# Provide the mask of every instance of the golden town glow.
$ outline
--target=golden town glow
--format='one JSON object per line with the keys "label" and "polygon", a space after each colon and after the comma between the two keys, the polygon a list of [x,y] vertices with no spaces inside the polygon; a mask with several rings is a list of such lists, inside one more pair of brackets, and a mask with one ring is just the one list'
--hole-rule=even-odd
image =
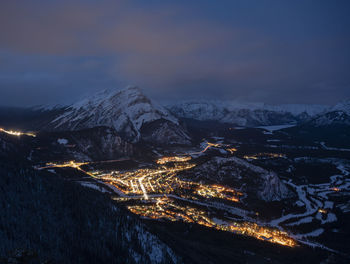
{"label": "golden town glow", "polygon": [[258,239],[291,247],[296,245],[296,241],[289,237],[287,233],[279,230],[266,227],[262,227],[256,224],[247,222],[237,223],[226,225],[221,225],[216,223],[208,216],[207,212],[199,209],[195,206],[183,205],[177,202],[176,198],[169,198],[172,194],[184,199],[188,199],[191,201],[197,201],[200,196],[203,199],[211,199],[213,198],[225,200],[232,202],[239,202],[239,196],[243,195],[242,193],[230,188],[216,184],[212,185],[202,184],[195,182],[182,180],[175,176],[177,172],[195,167],[194,165],[184,162],[183,164],[172,167],[161,166],[157,169],[140,169],[135,171],[100,177],[104,180],[118,189],[130,197],[122,197],[114,199],[123,202],[121,201],[135,200],[135,194],[143,195],[148,204],[130,205],[126,207],[135,214],[152,219],[166,219],[172,221],[177,221],[181,220],[190,223],[194,223],[224,231],[232,232],[253,237]]}
{"label": "golden town glow", "polygon": [[222,199],[235,202],[239,202],[239,196],[243,195],[242,193],[230,188],[218,185],[201,184],[193,181],[183,180],[175,175],[179,172],[193,168],[195,164],[185,162],[172,166],[160,166],[154,169],[141,169],[124,173],[112,172],[108,174],[104,174],[99,178],[110,184],[126,195],[143,195],[147,200],[149,195],[169,194],[173,194],[183,198],[189,198],[197,200],[200,197],[209,199],[214,198]]}
{"label": "golden town glow", "polygon": [[323,214],[327,214],[329,212],[327,210],[323,209],[319,208],[321,209],[318,209],[318,213],[319,212]]}
{"label": "golden town glow", "polygon": [[280,230],[267,227],[260,226],[255,223],[244,222],[242,223],[236,223],[232,225],[222,227],[222,226],[215,227],[220,230],[233,232],[256,238],[256,239],[268,241],[272,243],[276,243],[284,246],[293,247],[297,246],[296,241],[288,235],[288,233]]}
{"label": "golden town glow", "polygon": [[163,157],[157,160],[156,163],[159,164],[165,164],[171,162],[183,162],[191,160],[191,157],[189,156],[172,156],[170,157]]}
{"label": "golden town glow", "polygon": [[[239,203],[239,198],[243,193],[228,187],[215,184],[205,184],[182,179],[178,177],[178,173],[193,168],[196,164],[190,163],[191,157],[187,156],[175,156],[171,157],[165,157],[157,160],[157,165],[153,168],[143,168],[127,172],[111,171],[107,173],[93,172],[87,172],[80,167],[91,163],[70,161],[62,164],[48,163],[40,169],[58,167],[70,167],[81,171],[114,187],[120,195],[112,199],[119,202],[127,202],[132,201],[132,205],[126,207],[133,213],[151,219],[166,219],[170,221],[183,221],[189,223],[194,223],[219,230],[240,234],[282,245],[292,247],[297,245],[295,241],[285,232],[275,229],[267,227],[263,227],[251,222],[237,222],[224,224],[220,219],[218,224],[216,218],[209,217],[208,212],[200,208],[207,208],[208,202],[219,199],[228,203]],[[203,152],[213,146],[221,146],[218,144],[207,143],[207,147],[200,152]]]}
{"label": "golden town glow", "polygon": [[205,210],[204,211],[195,207],[176,205],[174,200],[166,197],[156,198],[155,203],[127,206],[128,209],[135,214],[152,219],[166,219],[172,221],[179,221],[179,220],[190,223],[196,223],[208,227],[223,231],[231,232],[248,236],[278,244],[290,247],[293,247],[297,245],[296,241],[290,237],[286,232],[267,227],[260,226],[256,223],[244,222],[238,222],[223,224],[219,224],[209,217]]}
{"label": "golden town glow", "polygon": [[10,130],[6,130],[2,128],[0,128],[0,132],[2,132],[10,135],[19,136],[25,135],[27,136],[36,137],[36,135],[32,133],[27,132],[23,132]]}
{"label": "golden town glow", "polygon": [[70,161],[61,164],[55,163],[46,163],[46,166],[42,167],[39,168],[41,169],[56,168],[69,167],[74,168],[81,171],[90,176],[95,177],[94,173],[91,173],[86,171],[81,168],[81,166],[89,164],[89,162],[80,162]]}
{"label": "golden town glow", "polygon": [[255,156],[254,156],[244,155],[244,159],[259,159]]}
{"label": "golden town glow", "polygon": [[217,143],[205,142],[206,146],[201,151],[193,153],[189,153],[189,155],[196,154],[204,153],[205,152],[209,149],[213,147],[216,148],[220,148],[224,149],[232,154],[237,151],[237,149],[233,147],[229,147],[229,145],[225,145],[220,143]]}
{"label": "golden town glow", "polygon": [[332,191],[339,192],[341,189],[337,187],[335,187],[331,188]]}
{"label": "golden town glow", "polygon": [[221,144],[217,143],[212,143],[208,142],[206,143],[207,145],[201,152],[203,153],[209,149],[209,148],[214,147],[218,147],[216,148],[221,147]]}
{"label": "golden town glow", "polygon": [[259,159],[274,158],[278,158],[285,157],[285,155],[284,154],[276,153],[256,153],[258,154],[250,155],[245,155],[244,158],[247,159]]}
{"label": "golden town glow", "polygon": [[239,202],[239,200],[238,196],[244,195],[242,193],[226,187],[218,185],[205,185],[199,184],[198,188],[196,189],[196,193],[201,196],[203,197],[210,198],[215,198],[224,199],[235,202]]}
{"label": "golden town glow", "polygon": [[235,148],[227,148],[226,150],[230,152],[231,154],[235,154],[233,153],[235,152],[238,150]]}

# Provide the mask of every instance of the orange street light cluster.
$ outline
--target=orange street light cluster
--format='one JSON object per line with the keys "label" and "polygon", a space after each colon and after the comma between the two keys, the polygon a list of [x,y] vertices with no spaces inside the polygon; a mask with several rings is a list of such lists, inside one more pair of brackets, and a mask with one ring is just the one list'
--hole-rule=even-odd
{"label": "orange street light cluster", "polygon": [[319,212],[323,214],[327,214],[329,212],[327,210],[323,209],[319,208],[321,209],[318,209],[318,213]]}
{"label": "orange street light cluster", "polygon": [[172,162],[185,162],[191,160],[191,157],[189,156],[172,156],[170,157],[163,157],[157,160],[156,163],[159,164],[164,164]]}
{"label": "orange street light cluster", "polygon": [[281,158],[285,157],[285,155],[280,153],[256,153],[258,154],[250,155],[245,155],[244,158],[247,159],[257,159],[261,158],[259,159],[274,158]]}
{"label": "orange street light cluster", "polygon": [[341,189],[337,187],[333,187],[332,189],[331,187],[331,190],[337,192],[341,191]]}
{"label": "orange street light cluster", "polygon": [[201,196],[208,198],[217,198],[231,201],[235,202],[239,202],[239,196],[240,196],[244,195],[242,193],[230,188],[218,185],[206,185],[198,184],[198,188],[196,189],[196,193]]}
{"label": "orange street light cluster", "polygon": [[217,143],[212,143],[208,142],[206,143],[207,145],[201,152],[203,153],[208,150],[208,149],[212,147],[216,147],[217,148],[223,146],[221,144]]}
{"label": "orange street light cluster", "polygon": [[143,195],[146,200],[149,195],[169,194],[173,194],[183,198],[188,198],[196,200],[200,197],[208,199],[212,198],[216,198],[235,202],[239,202],[239,196],[243,195],[242,193],[230,188],[218,185],[209,185],[180,179],[177,175],[178,172],[193,168],[196,165],[186,162],[172,166],[160,166],[154,169],[140,169],[123,173],[113,172],[107,174],[101,175],[100,179],[101,179],[110,184],[126,195]]}
{"label": "orange street light cluster", "polygon": [[228,231],[256,238],[257,239],[267,241],[273,243],[279,244],[284,246],[293,247],[297,246],[297,242],[289,236],[287,232],[272,228],[260,226],[257,223],[243,222],[241,223],[235,223],[230,225],[224,226],[218,226],[216,228],[224,231]]}
{"label": "orange street light cluster", "polygon": [[237,148],[227,148],[226,150],[232,154],[234,154],[237,150]]}
{"label": "orange street light cluster", "polygon": [[[219,230],[240,234],[282,245],[292,247],[297,245],[295,241],[285,232],[278,229],[260,226],[254,223],[248,222],[237,222],[224,224],[220,219],[220,224],[216,223],[214,218],[209,217],[208,212],[199,208],[212,199],[220,199],[227,202],[240,202],[239,198],[243,193],[228,187],[215,184],[204,184],[182,179],[178,177],[178,173],[192,168],[197,165],[190,162],[191,156],[174,156],[172,157],[164,157],[156,161],[157,166],[150,168],[143,168],[125,172],[113,171],[106,173],[85,171],[80,167],[91,163],[70,161],[62,164],[52,163],[48,163],[40,169],[58,167],[69,167],[77,169],[114,187],[119,193],[121,197],[114,197],[113,200],[120,202],[134,201],[127,208],[133,213],[151,219],[166,219],[170,221],[183,221],[189,223],[194,223]],[[223,145],[211,143],[207,143],[207,147],[202,152],[211,147],[220,147]],[[230,151],[235,152],[234,147]],[[142,199],[142,203],[136,203]]]}
{"label": "orange street light cluster", "polygon": [[155,203],[129,206],[127,208],[133,213],[151,219],[166,219],[170,221],[183,221],[189,223],[196,223],[211,228],[219,230],[248,236],[273,243],[279,244],[284,246],[293,247],[297,245],[296,241],[285,232],[278,229],[260,226],[258,224],[249,222],[239,222],[224,224],[217,224],[214,220],[210,218],[206,212],[195,207],[176,205],[173,200],[166,197],[156,198]]}
{"label": "orange street light cluster", "polygon": [[81,166],[89,164],[89,162],[82,162],[68,161],[70,162],[61,163],[63,164],[48,162],[50,163],[46,163],[46,166],[38,168],[40,169],[44,169],[55,168],[70,167],[79,170],[92,177],[96,177],[95,176],[96,173],[91,173],[86,171],[81,168]]}

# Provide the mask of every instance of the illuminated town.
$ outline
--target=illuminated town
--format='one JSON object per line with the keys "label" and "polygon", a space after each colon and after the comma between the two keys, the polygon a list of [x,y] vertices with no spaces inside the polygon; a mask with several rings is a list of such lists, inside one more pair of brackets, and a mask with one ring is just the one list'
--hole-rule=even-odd
{"label": "illuminated town", "polygon": [[[112,197],[114,201],[125,204],[129,211],[144,218],[153,219],[163,219],[171,221],[182,221],[188,223],[194,223],[219,230],[243,235],[289,247],[293,247],[297,245],[296,241],[285,232],[275,228],[265,227],[249,221],[233,221],[224,217],[219,213],[214,213],[221,210],[214,207],[214,203],[233,208],[234,204],[240,204],[240,197],[244,195],[241,191],[217,184],[206,184],[180,178],[177,173],[195,168],[196,164],[191,161],[191,156],[168,156],[157,159],[153,167],[120,172],[120,171],[99,172],[101,171],[88,172],[81,167],[91,163],[88,162],[76,162],[72,161],[61,164],[49,163],[39,169],[70,167],[79,170],[109,186],[113,187],[114,193],[119,195]],[[214,144],[208,143],[202,152],[212,147],[219,147],[219,144]],[[213,211],[208,211],[210,207],[214,208]]]}
{"label": "illuminated town", "polygon": [[26,1],[0,0],[0,264],[10,263],[109,264],[350,264],[350,0],[292,1],[251,0],[211,1],[45,0]]}
{"label": "illuminated town", "polygon": [[171,162],[183,162],[191,160],[191,157],[189,156],[173,156],[171,157],[163,157],[157,160],[156,163],[159,164],[165,164]]}
{"label": "illuminated town", "polygon": [[261,226],[255,223],[245,222],[232,222],[225,224],[217,223],[209,217],[206,211],[190,206],[183,206],[176,204],[176,201],[167,197],[155,198],[154,203],[128,206],[127,208],[134,213],[141,216],[152,219],[166,219],[172,221],[178,221],[180,220],[189,223],[197,223],[197,224],[223,231],[231,232],[256,238],[256,239],[268,241],[272,243],[276,243],[285,246],[292,247],[297,246],[297,242],[285,232],[280,230]]}

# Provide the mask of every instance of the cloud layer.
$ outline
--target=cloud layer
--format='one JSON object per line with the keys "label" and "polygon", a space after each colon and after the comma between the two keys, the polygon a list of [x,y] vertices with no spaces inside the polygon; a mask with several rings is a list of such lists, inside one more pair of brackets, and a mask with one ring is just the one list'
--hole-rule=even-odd
{"label": "cloud layer", "polygon": [[263,101],[275,103],[332,103],[345,97],[350,97],[350,52],[350,21],[348,17],[349,5],[346,1],[331,2],[327,1],[297,1],[290,3],[263,1],[220,1],[220,5],[211,1],[87,1],[69,0],[53,1],[36,0],[30,1],[4,0],[0,2],[0,87],[1,93],[0,104],[26,105],[52,102],[56,100],[70,100],[82,94],[93,90],[135,84],[145,89],[148,94],[160,99],[184,99],[190,97],[203,97]]}

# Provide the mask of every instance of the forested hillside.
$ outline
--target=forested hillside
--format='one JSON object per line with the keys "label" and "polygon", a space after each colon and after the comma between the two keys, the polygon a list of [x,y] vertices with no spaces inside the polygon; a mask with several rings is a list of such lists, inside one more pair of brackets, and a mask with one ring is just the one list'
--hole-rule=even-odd
{"label": "forested hillside", "polygon": [[[112,205],[110,201],[103,193],[83,187],[74,182],[63,179],[52,173],[39,172],[27,167],[16,164],[0,161],[0,256],[6,264],[13,250],[29,250],[38,255],[38,259],[34,263],[49,261],[55,263],[173,263],[178,261],[171,250],[164,244],[146,230],[144,226],[134,217],[123,210]],[[32,263],[30,262],[18,262],[22,263]]]}

